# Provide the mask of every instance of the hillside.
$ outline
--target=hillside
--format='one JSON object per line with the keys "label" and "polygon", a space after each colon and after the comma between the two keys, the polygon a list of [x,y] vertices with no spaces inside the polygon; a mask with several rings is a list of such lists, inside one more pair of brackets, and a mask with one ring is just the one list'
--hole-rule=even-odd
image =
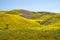
{"label": "hillside", "polygon": [[[36,21],[37,23],[45,25],[45,26],[49,24],[53,24],[54,21],[56,23],[55,21],[59,21],[58,19],[60,19],[60,18],[57,17],[60,15],[59,13],[52,13],[52,12],[33,12],[33,11],[23,10],[22,8],[21,10],[15,9],[15,10],[12,10],[7,12],[8,14],[16,14],[16,15],[19,15],[27,19],[26,19],[33,20],[33,21]],[[57,19],[57,20],[56,20]]]}
{"label": "hillside", "polygon": [[[15,9],[16,10],[6,11],[6,12],[5,11],[2,11],[2,12],[5,12],[4,15],[9,15],[9,17],[7,16],[12,23],[14,22],[14,24],[10,24],[14,26],[16,26],[19,27],[20,26],[20,27],[23,27],[23,28],[28,26],[29,29],[40,29],[41,27],[59,27],[60,28],[59,26],[60,26],[60,14],[59,13],[52,13],[52,12],[33,12],[33,11],[23,10],[23,9]],[[7,19],[3,19],[3,20],[7,20]],[[11,19],[9,17],[11,16]],[[14,25],[16,23],[16,25]],[[9,22],[9,21],[6,21]],[[13,19],[13,18],[15,18]],[[32,27],[30,28],[30,27]],[[0,13],[1,14],[1,13]],[[5,18],[5,17],[4,18]],[[14,20],[14,21],[13,20]],[[29,21],[28,21],[29,20]],[[13,22],[12,21],[13,21]],[[18,22],[18,23],[17,22]],[[31,24],[31,25],[30,25]],[[38,28],[37,28],[38,27]]]}
{"label": "hillside", "polygon": [[45,12],[36,12],[20,9],[22,10],[19,10],[15,9],[17,10],[5,11],[0,11],[0,40],[60,40],[60,14],[59,13]]}
{"label": "hillside", "polygon": [[5,29],[14,30],[23,28],[26,29],[24,28],[35,27],[40,27],[40,23],[39,25],[38,23],[34,21],[29,21],[31,20],[27,21],[29,20],[18,15],[12,14],[1,14],[0,12],[0,29],[4,30]]}

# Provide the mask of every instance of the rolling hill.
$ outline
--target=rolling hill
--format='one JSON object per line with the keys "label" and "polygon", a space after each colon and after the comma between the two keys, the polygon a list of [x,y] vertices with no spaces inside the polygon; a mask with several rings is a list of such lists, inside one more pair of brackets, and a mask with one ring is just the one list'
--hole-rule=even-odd
{"label": "rolling hill", "polygon": [[[25,18],[18,15],[12,14],[0,14],[0,29],[5,30],[3,29],[11,29],[9,30],[13,29],[12,30],[24,28],[25,30],[25,28],[34,27],[40,27],[40,23],[39,25],[38,23],[34,21],[29,21],[31,20],[27,21],[29,20]],[[8,27],[9,28],[7,28],[7,27]],[[22,28],[19,28],[20,27]]]}
{"label": "rolling hill", "polygon": [[7,11],[0,11],[0,40],[60,40],[60,14],[59,13],[45,12],[36,12],[20,9],[22,10],[16,9],[15,10]]}
{"label": "rolling hill", "polygon": [[[33,12],[33,11],[23,10],[22,8],[20,11],[19,9],[12,10],[7,12],[8,14],[16,14],[16,15],[19,15],[27,19],[26,19],[33,20],[33,21],[36,21],[37,23],[45,25],[45,26],[49,24],[53,24],[54,21],[56,23],[55,21],[59,21],[58,19],[60,19],[60,18],[57,17],[60,15],[59,13],[52,13],[52,12]],[[57,20],[56,20],[57,19]]]}

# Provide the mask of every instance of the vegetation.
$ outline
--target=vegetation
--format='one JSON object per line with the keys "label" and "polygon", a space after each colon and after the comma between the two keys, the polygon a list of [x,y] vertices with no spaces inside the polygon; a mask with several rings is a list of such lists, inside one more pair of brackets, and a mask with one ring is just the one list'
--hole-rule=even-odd
{"label": "vegetation", "polygon": [[23,9],[19,10],[15,9],[17,10],[5,11],[0,11],[0,40],[60,40],[60,14],[59,13],[45,12],[36,12],[24,10]]}

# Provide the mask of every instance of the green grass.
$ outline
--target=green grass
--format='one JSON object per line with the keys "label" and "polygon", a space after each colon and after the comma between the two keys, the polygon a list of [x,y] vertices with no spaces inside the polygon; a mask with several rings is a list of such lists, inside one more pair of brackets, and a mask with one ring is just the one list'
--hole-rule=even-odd
{"label": "green grass", "polygon": [[33,30],[25,29],[27,30],[21,29],[23,30],[10,31],[7,30],[3,31],[0,32],[0,40],[60,40],[60,29],[56,30],[49,30],[51,31],[45,30],[47,31],[43,30]]}

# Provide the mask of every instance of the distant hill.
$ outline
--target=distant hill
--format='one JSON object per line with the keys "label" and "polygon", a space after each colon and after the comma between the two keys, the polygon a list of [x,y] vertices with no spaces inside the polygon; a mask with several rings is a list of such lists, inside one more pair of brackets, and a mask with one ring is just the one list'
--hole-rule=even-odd
{"label": "distant hill", "polygon": [[[60,15],[59,13],[46,12],[42,11],[43,12],[35,12],[26,10],[20,9],[22,10],[16,9],[14,10],[9,11],[6,13],[11,14],[16,14],[21,16],[25,18],[33,20],[41,24],[45,25],[46,23],[46,25],[51,24],[52,24],[52,20],[53,22],[57,16]],[[56,18],[59,19],[60,19],[60,18]],[[58,20],[57,19],[57,21],[58,21]],[[51,22],[50,23],[50,21],[51,21]]]}

